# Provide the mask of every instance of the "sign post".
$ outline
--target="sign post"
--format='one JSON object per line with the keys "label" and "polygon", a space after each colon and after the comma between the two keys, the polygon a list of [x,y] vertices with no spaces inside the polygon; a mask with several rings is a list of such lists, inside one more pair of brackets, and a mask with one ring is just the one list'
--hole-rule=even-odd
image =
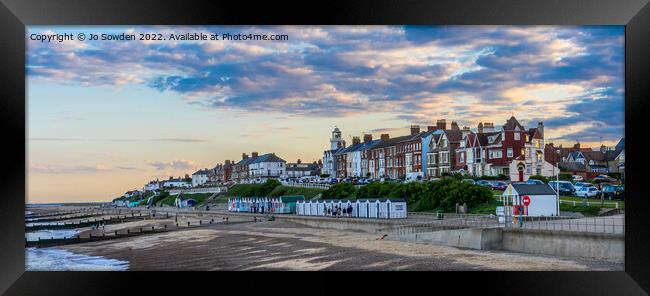
{"label": "sign post", "polygon": [[523,203],[525,207],[526,214],[528,215],[528,213],[527,209],[531,201],[529,196],[527,195],[523,197]]}

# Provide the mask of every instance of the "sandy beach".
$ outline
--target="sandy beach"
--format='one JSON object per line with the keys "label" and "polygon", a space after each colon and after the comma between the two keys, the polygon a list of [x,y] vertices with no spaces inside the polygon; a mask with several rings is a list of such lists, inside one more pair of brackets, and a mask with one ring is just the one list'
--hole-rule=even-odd
{"label": "sandy beach", "polygon": [[[267,221],[210,225],[203,227],[113,240],[62,246],[61,248],[77,253],[128,261],[130,270],[532,270],[623,270],[623,265],[593,260],[566,258],[496,251],[479,251],[432,245],[403,242],[386,239],[380,240],[379,236],[371,233],[313,228],[289,222]],[[160,221],[140,221],[127,226],[146,226]]]}

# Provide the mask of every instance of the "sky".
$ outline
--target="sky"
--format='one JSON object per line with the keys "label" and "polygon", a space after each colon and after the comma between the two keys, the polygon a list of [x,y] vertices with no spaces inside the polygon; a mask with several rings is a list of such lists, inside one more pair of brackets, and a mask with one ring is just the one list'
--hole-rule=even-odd
{"label": "sky", "polygon": [[[439,118],[475,129],[480,121],[502,125],[513,115],[527,128],[544,121],[547,143],[570,145],[578,141],[584,146],[615,145],[624,134],[624,26],[616,26],[310,26],[152,27],[112,26],[79,27],[73,26],[30,26],[27,35],[27,88],[28,202],[109,201],[154,179],[183,175],[230,160],[239,161],[242,153],[275,153],[287,161],[316,162],[328,147],[332,129],[338,125],[349,144],[352,137],[371,132],[376,139],[381,134],[406,135],[411,124],[434,125]],[[31,34],[82,33],[88,34],[159,33],[167,39],[169,34],[198,33],[287,34],[288,41],[170,41],[87,41],[42,42],[30,39]]]}

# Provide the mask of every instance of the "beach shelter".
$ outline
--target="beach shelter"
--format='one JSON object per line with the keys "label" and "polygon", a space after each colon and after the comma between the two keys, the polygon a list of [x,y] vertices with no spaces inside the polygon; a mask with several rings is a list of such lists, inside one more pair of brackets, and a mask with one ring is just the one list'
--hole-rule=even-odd
{"label": "beach shelter", "polygon": [[512,215],[518,215],[518,210],[521,208],[524,216],[556,216],[558,213],[558,204],[556,192],[547,184],[532,184],[523,183],[519,184],[510,184],[506,189],[502,195],[505,199],[509,200],[510,205],[513,205],[513,211]]}

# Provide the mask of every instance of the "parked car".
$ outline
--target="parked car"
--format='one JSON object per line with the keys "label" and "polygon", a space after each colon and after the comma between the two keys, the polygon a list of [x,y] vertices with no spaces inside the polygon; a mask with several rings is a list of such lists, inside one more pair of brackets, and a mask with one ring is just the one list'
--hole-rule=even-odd
{"label": "parked car", "polygon": [[537,179],[529,179],[525,182],[528,184],[546,184],[542,181]]}
{"label": "parked car", "polygon": [[492,185],[490,181],[486,180],[478,180],[480,181],[476,181],[475,184],[480,186],[487,187],[491,187],[491,185]]}
{"label": "parked car", "polygon": [[572,178],[573,181],[582,181],[584,180],[582,176],[578,175],[573,175]]}
{"label": "parked car", "polygon": [[559,194],[562,195],[574,195],[576,192],[576,190],[572,183],[567,181],[551,181],[548,183],[557,193],[559,189]]}
{"label": "parked car", "polygon": [[576,182],[574,185],[574,186],[577,192],[581,187],[589,187],[594,186],[590,183],[582,182]]}
{"label": "parked car", "polygon": [[601,197],[605,199],[611,200],[613,199],[620,200],[624,200],[624,186],[620,185],[604,185],[600,193]]}
{"label": "parked car", "polygon": [[599,194],[599,192],[597,188],[593,186],[583,186],[585,187],[580,187],[576,192],[576,194],[577,196],[586,198],[593,197],[597,197]]}
{"label": "parked car", "polygon": [[500,181],[496,181],[491,183],[491,189],[496,190],[505,190],[507,187],[508,186],[506,182]]}
{"label": "parked car", "polygon": [[476,184],[476,181],[472,179],[463,179],[462,182],[464,182],[472,184]]}
{"label": "parked car", "polygon": [[617,180],[614,178],[610,177],[606,175],[600,175],[596,177],[593,179],[596,181],[612,182],[614,182]]}

